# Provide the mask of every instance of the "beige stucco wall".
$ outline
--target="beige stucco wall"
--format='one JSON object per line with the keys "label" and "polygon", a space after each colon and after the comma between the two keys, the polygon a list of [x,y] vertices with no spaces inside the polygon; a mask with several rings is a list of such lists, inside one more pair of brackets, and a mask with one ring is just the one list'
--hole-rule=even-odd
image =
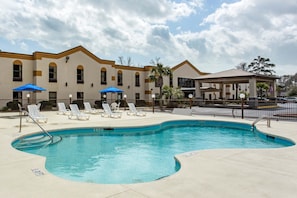
{"label": "beige stucco wall", "polygon": [[186,63],[181,66],[180,66],[175,69],[173,69],[173,86],[176,87],[178,86],[178,79],[179,77],[184,78],[191,78],[193,79],[199,77],[200,75],[196,68],[193,68],[188,62],[184,62]]}
{"label": "beige stucco wall", "polygon": [[[34,62],[31,60],[22,59],[18,58],[4,58],[0,57],[1,58],[0,65],[1,69],[0,76],[0,88],[1,92],[0,97],[0,108],[1,108],[7,105],[5,104],[13,99],[13,88],[15,88],[24,84],[31,83],[33,83],[33,68]],[[22,62],[22,70],[23,76],[22,81],[13,81],[13,62],[15,61],[18,60]],[[22,95],[23,99],[26,99],[26,94],[29,92],[23,92]]]}
{"label": "beige stucco wall", "polygon": [[[114,86],[124,90],[123,95],[126,94],[128,102],[135,102],[135,93],[139,93],[141,100],[151,101],[151,93],[155,94],[159,93],[159,87],[155,87],[155,83],[147,81],[150,74],[150,65],[143,68],[118,65],[115,65],[113,61],[108,61],[102,60],[92,54],[81,47],[74,48],[59,54],[39,53],[31,55],[25,55],[1,52],[0,61],[1,72],[0,75],[0,85],[1,89],[0,102],[0,108],[6,106],[6,102],[13,100],[13,88],[29,83],[33,83],[46,89],[46,91],[34,94],[31,93],[32,102],[38,102],[44,100],[49,100],[49,92],[57,92],[57,101],[69,103],[69,94],[72,94],[72,100],[76,100],[77,92],[83,92],[85,101],[93,102],[101,99],[101,95],[98,91],[110,86]],[[178,67],[173,67],[173,85],[177,88],[177,81],[178,77],[189,78],[194,78],[200,75],[198,71],[186,60],[183,64],[179,64]],[[23,81],[19,82],[13,82],[13,61],[20,60],[23,65]],[[54,62],[57,66],[57,82],[49,82],[49,64]],[[84,84],[77,84],[77,68],[80,64],[84,69]],[[101,68],[105,68],[107,72],[107,85],[101,85]],[[123,86],[117,86],[117,74],[120,69],[123,75]],[[140,76],[140,87],[135,87],[135,75],[137,71]],[[164,77],[164,85],[169,85],[169,77]],[[107,98],[117,99],[117,94],[113,94],[112,96],[108,95]],[[23,100],[27,101],[26,92],[23,92]],[[70,57],[66,63],[66,56]]]}

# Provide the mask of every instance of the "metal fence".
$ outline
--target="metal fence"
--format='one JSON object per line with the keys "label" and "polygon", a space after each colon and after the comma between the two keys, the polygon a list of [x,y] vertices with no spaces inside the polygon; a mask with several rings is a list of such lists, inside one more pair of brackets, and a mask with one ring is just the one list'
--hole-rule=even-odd
{"label": "metal fence", "polygon": [[[193,113],[199,115],[225,116],[234,117],[242,117],[242,113],[245,118],[257,118],[263,116],[268,116],[272,118],[272,119],[297,121],[297,103],[277,103],[277,101],[257,101],[257,108],[253,105],[249,104],[249,101],[234,100],[210,100],[188,99],[182,99],[178,100],[162,100],[162,111],[171,112],[175,108],[191,108]],[[152,110],[153,106],[156,111],[160,111],[160,102],[158,99],[146,101],[142,100],[128,99],[117,101],[121,103],[120,107],[127,107],[127,102],[132,102],[138,107],[146,107],[147,110]],[[56,103],[59,102],[64,102],[67,106],[71,103],[77,103],[81,109],[83,109],[83,100],[72,100],[68,98],[66,99],[60,99],[57,101],[47,101],[45,100],[33,101],[37,103],[41,102],[42,104],[41,110],[57,110]],[[13,111],[19,111],[17,101],[5,100],[0,100],[2,107],[0,106],[2,112]],[[101,103],[104,102],[110,103],[115,101],[107,100],[107,101],[95,99],[85,99],[84,101],[88,101],[93,107],[98,108],[102,108]],[[23,100],[21,105],[25,106],[31,102],[27,100]]]}
{"label": "metal fence", "polygon": [[234,100],[235,101],[222,101],[218,102],[214,101],[205,101],[200,105],[196,105],[194,102],[193,109],[193,113],[196,114],[219,116],[230,116],[235,117],[254,118],[258,118],[264,116],[268,117],[272,119],[281,120],[288,120],[297,121],[297,103],[277,103],[274,101],[260,101],[257,106],[251,105],[246,101],[243,102],[239,100],[238,101]]}

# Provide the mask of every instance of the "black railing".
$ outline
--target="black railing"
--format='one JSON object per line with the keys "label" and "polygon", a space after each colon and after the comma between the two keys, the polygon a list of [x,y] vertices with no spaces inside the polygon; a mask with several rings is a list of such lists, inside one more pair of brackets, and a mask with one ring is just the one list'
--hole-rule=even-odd
{"label": "black railing", "polygon": [[[168,112],[172,111],[175,108],[188,108],[192,107],[193,114],[202,115],[224,116],[237,117],[241,117],[241,100],[205,100],[196,98],[191,100],[187,98],[185,99],[163,99],[162,104],[163,104],[161,109]],[[297,103],[283,103],[275,101],[252,101],[253,103],[251,105],[251,101],[245,100],[243,102],[244,118],[256,118],[260,117],[264,115],[280,120],[290,120],[297,121]],[[0,100],[0,108],[3,112],[8,111],[18,111],[17,105],[19,101],[25,108],[28,103],[27,99],[16,101],[2,99],[4,100]],[[97,99],[89,99],[85,98],[84,100],[79,100],[80,108],[83,108],[82,102],[85,101],[90,102],[91,106],[97,108],[102,108],[101,105],[102,102],[106,102],[110,104],[115,101],[115,99],[107,98],[103,100]],[[30,100],[30,103],[35,104],[40,103],[44,104],[41,110],[56,110],[57,108],[53,101],[43,100],[40,99],[36,101]],[[148,107],[145,109],[152,109],[152,99],[146,100],[138,100],[127,98],[126,101],[134,103],[138,107]],[[160,111],[160,104],[159,99],[154,99],[154,106],[157,111]],[[68,98],[65,99],[60,99],[55,102],[64,102],[67,107],[71,100]],[[71,103],[78,101],[72,98]],[[123,101],[122,105],[123,104],[125,106]]]}

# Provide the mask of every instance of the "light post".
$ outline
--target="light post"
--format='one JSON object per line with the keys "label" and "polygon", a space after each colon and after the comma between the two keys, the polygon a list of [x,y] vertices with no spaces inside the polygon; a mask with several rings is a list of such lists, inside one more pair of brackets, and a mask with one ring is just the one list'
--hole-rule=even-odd
{"label": "light post", "polygon": [[104,100],[105,104],[107,102],[106,99],[106,94],[103,95]]}
{"label": "light post", "polygon": [[193,94],[189,94],[188,96],[190,104],[190,110],[192,106],[192,102]]}
{"label": "light post", "polygon": [[124,111],[126,111],[126,103],[127,95],[125,94],[123,95],[124,103]]}
{"label": "light post", "polygon": [[28,94],[26,95],[28,104],[30,104],[30,94]]}
{"label": "light post", "polygon": [[241,118],[244,119],[244,104],[245,94],[243,93],[241,93],[239,97],[240,97],[241,101],[241,114],[242,114]]}
{"label": "light post", "polygon": [[152,102],[153,112],[154,114],[154,110],[155,100],[155,94],[152,94]]}
{"label": "light post", "polygon": [[69,104],[71,104],[72,100],[72,94],[69,94]]}

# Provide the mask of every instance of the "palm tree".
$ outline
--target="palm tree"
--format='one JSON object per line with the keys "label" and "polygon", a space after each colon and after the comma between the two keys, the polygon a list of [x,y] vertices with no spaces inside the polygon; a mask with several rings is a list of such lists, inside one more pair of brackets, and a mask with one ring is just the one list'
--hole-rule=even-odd
{"label": "palm tree", "polygon": [[165,97],[165,99],[171,99],[171,98],[173,94],[172,91],[173,93],[173,88],[167,85],[164,85],[162,91],[162,92]]}
{"label": "palm tree", "polygon": [[168,67],[164,67],[162,63],[159,62],[159,59],[161,58],[156,58],[156,61],[153,60],[151,61],[155,66],[152,67],[149,77],[150,80],[156,82],[158,87],[159,87],[159,91],[160,95],[159,94],[160,99],[159,103],[160,105],[160,109],[163,110],[162,107],[162,98],[163,94],[162,90],[163,86],[163,77],[166,76],[172,76],[172,72],[170,68]]}
{"label": "palm tree", "polygon": [[171,87],[167,85],[164,85],[162,91],[162,92],[166,99],[172,99],[172,98],[176,99],[180,99],[184,97],[184,93],[178,86],[177,88]]}
{"label": "palm tree", "polygon": [[267,95],[267,90],[269,89],[269,85],[266,83],[262,82],[258,82],[256,85],[256,86],[258,90],[258,94],[260,97],[262,99],[264,95],[263,92],[265,92],[266,97]]}
{"label": "palm tree", "polygon": [[172,92],[172,96],[175,98],[180,99],[184,98],[184,93],[181,89],[177,87],[178,88],[173,88]]}
{"label": "palm tree", "polygon": [[264,58],[260,56],[259,56],[253,60],[248,66],[248,71],[258,74],[271,75],[276,72],[271,68],[275,67],[275,64],[271,63],[269,63],[270,59],[268,58]]}

